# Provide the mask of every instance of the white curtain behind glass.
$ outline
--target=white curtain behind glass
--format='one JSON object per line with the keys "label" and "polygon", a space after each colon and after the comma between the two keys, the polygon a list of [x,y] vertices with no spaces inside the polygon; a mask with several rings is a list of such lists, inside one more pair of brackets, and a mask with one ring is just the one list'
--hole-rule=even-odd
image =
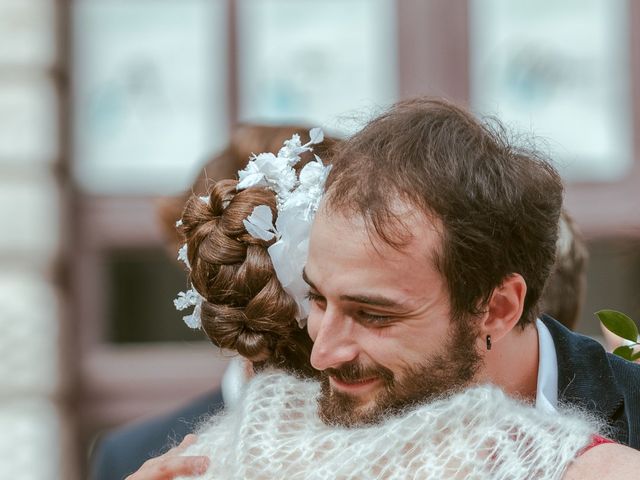
{"label": "white curtain behind glass", "polygon": [[238,4],[238,20],[240,119],[276,123],[299,121],[321,126],[335,132],[351,133],[368,118],[397,99],[396,21],[395,4],[392,0],[241,0]]}
{"label": "white curtain behind glass", "polygon": [[87,0],[74,2],[74,170],[79,183],[87,190],[98,193],[167,194],[178,192],[188,187],[199,165],[224,144],[227,136],[226,73],[227,4],[222,0]]}
{"label": "white curtain behind glass", "polygon": [[496,115],[510,126],[526,134],[532,132],[543,140],[565,179],[581,181],[606,181],[622,178],[632,164],[632,138],[629,57],[629,43],[628,6],[626,0],[471,0],[470,5],[470,41],[472,105],[477,112]]}

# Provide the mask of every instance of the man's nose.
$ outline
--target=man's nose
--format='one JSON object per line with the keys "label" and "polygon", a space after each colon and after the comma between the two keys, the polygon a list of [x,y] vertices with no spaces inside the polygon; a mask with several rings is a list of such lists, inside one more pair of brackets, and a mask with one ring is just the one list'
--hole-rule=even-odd
{"label": "man's nose", "polygon": [[319,325],[312,349],[310,360],[313,367],[318,370],[324,370],[328,368],[335,368],[347,362],[355,360],[358,356],[359,352],[359,348],[355,338],[353,329],[354,325],[352,320],[331,308],[328,308],[322,312],[317,312]]}

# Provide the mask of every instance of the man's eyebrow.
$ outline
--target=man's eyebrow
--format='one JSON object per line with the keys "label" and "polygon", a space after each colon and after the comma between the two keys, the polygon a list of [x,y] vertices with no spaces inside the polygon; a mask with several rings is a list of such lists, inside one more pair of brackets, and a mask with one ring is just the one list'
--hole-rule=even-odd
{"label": "man's eyebrow", "polygon": [[313,283],[313,282],[310,281],[306,273],[306,270],[307,269],[303,268],[302,275],[303,280],[312,288],[316,290],[318,290],[317,289]]}
{"label": "man's eyebrow", "polygon": [[359,303],[368,305],[386,307],[403,308],[404,304],[391,299],[387,297],[375,295],[341,295],[340,298],[341,300]]}
{"label": "man's eyebrow", "polygon": [[[387,307],[404,308],[404,304],[383,296],[375,295],[341,295],[340,300],[375,306]],[[305,269],[303,269],[302,276],[304,281],[314,290],[319,290],[308,277]]]}

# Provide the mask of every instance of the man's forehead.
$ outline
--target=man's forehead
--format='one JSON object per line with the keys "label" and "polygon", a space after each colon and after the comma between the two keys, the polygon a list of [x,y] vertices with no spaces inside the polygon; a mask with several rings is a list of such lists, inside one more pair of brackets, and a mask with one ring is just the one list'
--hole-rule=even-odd
{"label": "man's forehead", "polygon": [[441,284],[441,276],[435,262],[440,244],[440,237],[433,224],[407,212],[407,217],[416,223],[407,223],[412,229],[411,239],[405,246],[397,247],[390,245],[377,235],[361,216],[332,212],[320,213],[313,228],[307,263],[305,269],[307,278],[320,291],[337,295],[368,295],[377,294],[396,299],[408,299],[420,297],[424,292],[425,285]]}
{"label": "man's forehead", "polygon": [[386,255],[390,249],[400,252],[415,254],[421,252],[429,259],[433,260],[434,254],[440,250],[443,228],[442,221],[432,213],[425,213],[414,205],[397,199],[392,206],[392,210],[377,215],[375,211],[361,212],[345,208],[335,209],[331,203],[323,201],[320,206],[311,233],[311,242],[327,234],[331,235],[337,243],[353,239],[359,241],[363,249],[368,250],[371,254]]}

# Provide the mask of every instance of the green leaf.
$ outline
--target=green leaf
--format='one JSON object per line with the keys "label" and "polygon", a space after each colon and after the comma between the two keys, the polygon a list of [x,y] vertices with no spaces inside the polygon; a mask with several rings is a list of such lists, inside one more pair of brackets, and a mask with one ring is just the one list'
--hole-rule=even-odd
{"label": "green leaf", "polygon": [[632,361],[634,356],[633,352],[633,348],[630,346],[620,346],[615,349],[612,353],[626,360]]}
{"label": "green leaf", "polygon": [[640,359],[640,351],[639,351],[634,354],[633,354],[631,359],[632,361],[636,361],[636,360]]}
{"label": "green leaf", "polygon": [[638,330],[636,325],[632,319],[623,313],[613,310],[601,310],[595,313],[604,326],[613,333],[618,336],[636,343],[638,339]]}

